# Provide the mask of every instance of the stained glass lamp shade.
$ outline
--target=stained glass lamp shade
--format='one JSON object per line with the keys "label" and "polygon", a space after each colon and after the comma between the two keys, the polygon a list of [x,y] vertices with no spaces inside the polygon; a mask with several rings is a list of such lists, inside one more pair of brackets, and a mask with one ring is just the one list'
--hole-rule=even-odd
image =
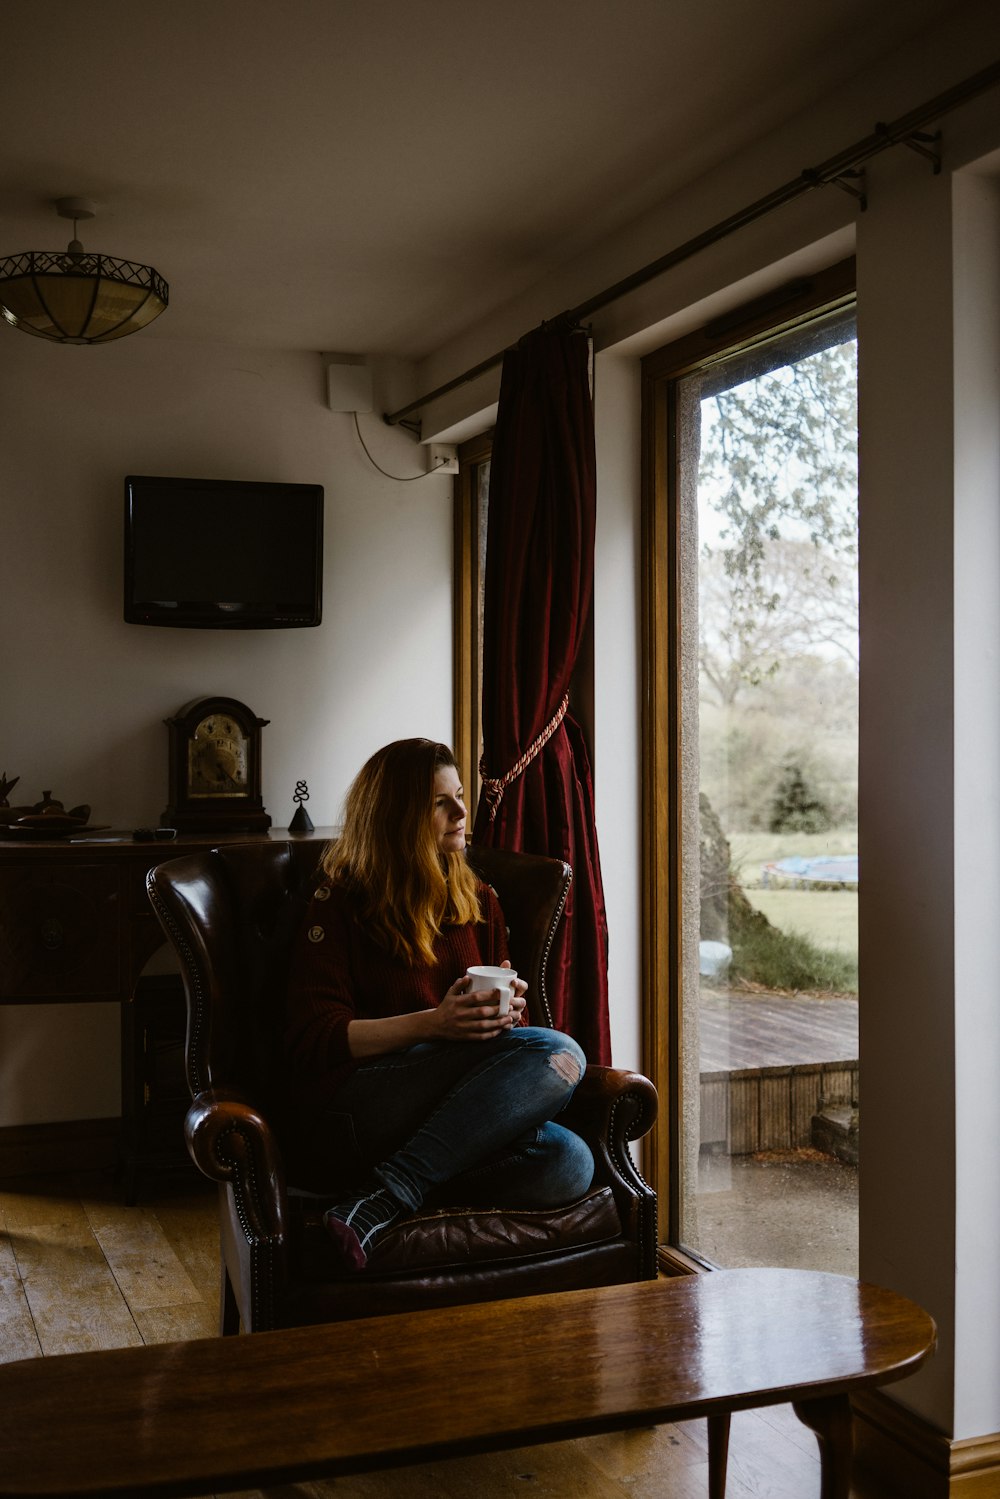
{"label": "stained glass lamp shade", "polygon": [[[9,324],[37,337],[61,343],[86,344],[108,342],[144,328],[167,308],[169,290],[166,282],[153,267],[85,251],[75,236],[65,252],[27,251],[0,259],[0,312]],[[93,217],[94,209],[85,199],[62,199],[56,204],[60,215],[75,219]]]}

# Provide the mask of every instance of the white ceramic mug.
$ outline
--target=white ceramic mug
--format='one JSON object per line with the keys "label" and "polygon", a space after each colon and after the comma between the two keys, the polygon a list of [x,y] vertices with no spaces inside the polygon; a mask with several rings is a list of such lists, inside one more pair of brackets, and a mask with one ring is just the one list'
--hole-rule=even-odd
{"label": "white ceramic mug", "polygon": [[505,1015],[509,1012],[511,999],[514,992],[514,982],[517,978],[517,973],[513,969],[489,966],[474,966],[467,969],[467,973],[473,980],[472,988],[477,990],[488,989],[497,989],[500,993],[500,999],[498,1015]]}

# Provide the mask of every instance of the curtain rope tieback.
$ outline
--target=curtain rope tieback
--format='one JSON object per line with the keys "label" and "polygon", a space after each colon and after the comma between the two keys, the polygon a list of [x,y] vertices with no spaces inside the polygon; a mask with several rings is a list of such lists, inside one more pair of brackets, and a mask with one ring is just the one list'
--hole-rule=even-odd
{"label": "curtain rope tieback", "polygon": [[550,722],[505,775],[499,778],[489,777],[486,772],[485,754],[481,759],[480,766],[483,792],[487,799],[490,809],[489,822],[493,822],[505,791],[523,772],[536,757],[561,724],[569,707],[569,693],[567,692]]}

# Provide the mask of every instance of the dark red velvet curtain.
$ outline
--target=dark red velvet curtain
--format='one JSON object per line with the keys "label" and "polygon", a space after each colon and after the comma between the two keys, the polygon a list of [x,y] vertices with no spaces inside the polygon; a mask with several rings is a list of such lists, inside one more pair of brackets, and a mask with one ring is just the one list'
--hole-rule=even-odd
{"label": "dark red velvet curtain", "polygon": [[551,325],[535,330],[505,355],[490,475],[484,611],[483,682],[484,791],[475,822],[473,842],[565,858],[575,871],[567,908],[547,969],[554,1024],[576,1038],[592,1063],[610,1063],[607,980],[607,924],[594,815],[591,769],[584,736],[567,705],[570,681],[580,648],[592,596],[596,498],[593,408],[589,380],[589,345],[585,333]]}

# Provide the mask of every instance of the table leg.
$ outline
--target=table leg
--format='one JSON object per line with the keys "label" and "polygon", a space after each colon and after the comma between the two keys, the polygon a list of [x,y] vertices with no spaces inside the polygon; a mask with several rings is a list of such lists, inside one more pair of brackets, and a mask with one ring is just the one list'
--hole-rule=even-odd
{"label": "table leg", "polygon": [[708,1416],[709,1476],[709,1499],[725,1499],[727,1476],[728,1451],[731,1419],[729,1412]]}
{"label": "table leg", "polygon": [[820,1449],[821,1469],[821,1499],[849,1499],[850,1481],[853,1452],[853,1434],[851,1410],[848,1395],[792,1403],[798,1418],[817,1435]]}

